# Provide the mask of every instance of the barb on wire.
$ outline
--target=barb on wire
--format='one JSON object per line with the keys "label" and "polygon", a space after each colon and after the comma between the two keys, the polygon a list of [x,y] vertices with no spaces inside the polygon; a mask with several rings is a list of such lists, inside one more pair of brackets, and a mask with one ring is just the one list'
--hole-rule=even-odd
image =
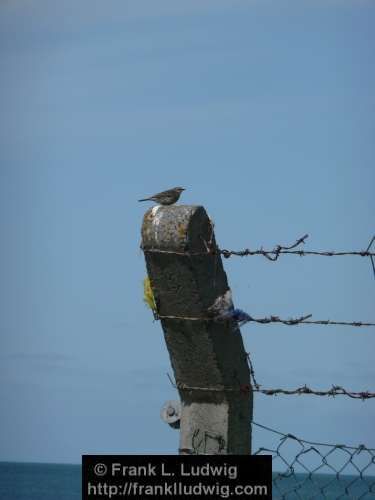
{"label": "barb on wire", "polygon": [[[375,277],[375,266],[374,257],[374,253],[369,253],[370,258],[374,275],[374,279]],[[375,240],[375,235],[374,235],[369,244],[366,250],[368,253]]]}
{"label": "barb on wire", "polygon": [[248,392],[252,389],[255,392],[270,396],[275,396],[280,394],[287,395],[304,395],[329,396],[335,396],[342,395],[347,396],[353,399],[359,399],[363,400],[368,399],[375,398],[375,393],[367,391],[357,392],[348,391],[341,386],[333,385],[331,389],[326,391],[320,391],[309,388],[306,384],[303,386],[292,390],[288,390],[279,388],[275,389],[265,389],[256,381],[254,367],[249,352],[247,352],[246,356],[250,372],[250,381],[251,385],[241,385],[240,390],[243,392]]}
{"label": "barb on wire", "polygon": [[374,252],[370,252],[370,248],[375,240],[375,235],[372,239],[367,249],[359,251],[307,251],[299,249],[297,251],[295,248],[300,245],[305,243],[305,241],[308,237],[308,233],[289,246],[276,245],[272,250],[265,250],[261,247],[260,249],[252,250],[248,248],[243,250],[237,251],[222,249],[218,249],[219,253],[223,255],[223,257],[228,258],[232,256],[238,256],[242,257],[246,256],[261,255],[271,261],[275,261],[279,258],[281,254],[293,254],[301,256],[301,257],[310,255],[329,256],[327,257],[336,256],[346,256],[350,255],[355,256],[370,257],[375,275],[375,266],[373,258],[375,254]]}
{"label": "barb on wire", "polygon": [[354,251],[308,251],[295,248],[304,243],[309,235],[305,234],[303,237],[299,238],[296,242],[289,246],[277,245],[271,250],[264,250],[262,246],[260,249],[252,250],[248,248],[238,251],[225,249],[221,249],[215,245],[212,244],[212,236],[208,242],[203,239],[206,251],[204,252],[193,252],[177,251],[157,249],[142,249],[146,253],[161,253],[172,254],[189,257],[195,256],[206,255],[221,254],[225,258],[229,258],[232,256],[238,256],[243,257],[248,256],[261,255],[271,261],[277,261],[281,254],[292,254],[302,257],[311,255],[332,257],[333,256],[354,256],[369,257],[371,261],[373,272],[375,278],[375,252],[371,252],[370,250],[375,240],[375,235],[371,240],[366,250]]}
{"label": "barb on wire", "polygon": [[303,395],[328,396],[334,397],[337,396],[346,396],[353,399],[359,399],[363,400],[375,398],[375,392],[364,391],[358,392],[347,391],[344,387],[338,386],[333,385],[332,388],[326,391],[321,391],[312,389],[305,385],[292,390],[287,390],[279,388],[275,389],[262,389],[259,387],[254,388],[253,391],[256,392],[271,396],[275,396],[280,394],[287,395]]}
{"label": "barb on wire", "polygon": [[245,320],[243,317],[241,324],[245,324],[247,322],[256,322],[262,324],[276,323],[280,323],[286,325],[309,324],[332,325],[338,325],[359,327],[366,326],[375,326],[375,323],[364,322],[360,321],[348,322],[343,321],[321,320],[309,320],[313,316],[310,314],[301,317],[286,319],[282,319],[277,316],[272,315],[268,317],[260,318],[254,318],[250,316]]}
{"label": "barb on wire", "polygon": [[258,389],[260,388],[260,384],[258,384],[256,379],[255,376],[255,372],[252,361],[251,362],[250,352],[246,352],[246,357],[250,373],[250,378],[252,385],[256,388],[254,389]]}
{"label": "barb on wire", "polygon": [[198,317],[190,317],[166,315],[159,315],[158,319],[182,320],[191,321],[224,321],[230,319],[237,321],[241,326],[249,322],[255,322],[261,324],[280,323],[286,325],[292,326],[300,324],[332,325],[338,325],[358,327],[364,327],[375,326],[375,323],[358,321],[351,322],[327,320],[309,320],[313,316],[310,314],[295,318],[283,319],[273,315],[261,318],[255,318],[239,309],[234,309],[230,312],[226,312],[224,315],[213,317],[206,316]]}
{"label": "barb on wire", "polygon": [[289,253],[293,249],[300,245],[305,243],[305,240],[310,236],[306,233],[303,237],[299,238],[296,242],[289,246],[276,245],[273,250],[265,250],[262,248],[258,250],[253,250],[247,249],[240,251],[232,251],[224,249],[218,250],[226,259],[233,255],[239,256],[262,255],[268,259],[272,261],[276,261],[279,257],[281,253]]}
{"label": "barb on wire", "polygon": [[176,389],[184,391],[218,392],[239,392],[245,394],[249,393],[251,390],[268,396],[275,396],[280,394],[285,395],[304,395],[327,396],[333,397],[338,396],[346,396],[353,399],[360,399],[363,401],[369,399],[375,398],[375,392],[365,391],[355,392],[346,390],[346,389],[340,386],[333,385],[331,389],[324,391],[312,389],[305,385],[292,390],[277,388],[273,388],[263,389],[255,380],[253,372],[251,378],[254,384],[253,386],[249,384],[240,384],[237,386],[230,386],[230,387],[221,385],[211,386],[193,386],[180,382],[175,382],[167,372],[168,378],[172,386]]}

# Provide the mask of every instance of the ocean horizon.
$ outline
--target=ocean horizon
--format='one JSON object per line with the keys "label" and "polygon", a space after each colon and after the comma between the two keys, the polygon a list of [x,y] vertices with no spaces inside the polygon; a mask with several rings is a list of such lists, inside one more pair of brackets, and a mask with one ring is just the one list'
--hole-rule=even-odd
{"label": "ocean horizon", "polygon": [[[0,465],[0,500],[80,500],[82,495],[81,484],[81,464],[24,462],[8,462],[2,461]],[[334,474],[307,474],[297,473],[289,477],[283,477],[280,472],[273,471],[273,488],[272,499],[279,499],[284,498],[289,500],[313,498],[317,500],[326,498],[330,500],[340,497],[340,499],[354,499],[375,500],[375,476],[362,477],[349,475],[340,475],[339,481]]]}

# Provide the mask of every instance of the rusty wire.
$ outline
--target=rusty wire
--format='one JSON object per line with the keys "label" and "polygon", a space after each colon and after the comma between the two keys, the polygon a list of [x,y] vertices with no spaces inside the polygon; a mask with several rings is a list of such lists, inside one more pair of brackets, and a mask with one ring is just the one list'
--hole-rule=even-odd
{"label": "rusty wire", "polygon": [[[239,384],[236,386],[226,386],[222,385],[210,386],[193,386],[180,382],[175,382],[168,373],[167,375],[169,380],[174,388],[183,391],[219,392],[239,392],[243,394],[247,394],[251,392],[257,392],[269,396],[275,396],[280,394],[285,395],[304,395],[327,396],[346,396],[353,399],[359,399],[363,400],[375,398],[375,392],[364,391],[358,392],[349,391],[340,386],[333,385],[331,389],[325,391],[315,390],[310,388],[305,385],[295,389],[290,390],[278,388],[266,389],[261,388],[261,386],[255,382],[253,385],[249,384]],[[253,381],[255,380],[253,372],[251,375]]]}
{"label": "rusty wire", "polygon": [[299,245],[304,244],[309,235],[305,234],[303,237],[299,238],[296,242],[289,246],[277,245],[271,250],[264,250],[262,246],[260,249],[252,250],[248,248],[238,251],[217,248],[212,250],[213,253],[217,252],[221,254],[224,258],[228,258],[232,256],[238,256],[242,257],[247,256],[261,255],[271,261],[277,261],[281,254],[293,254],[302,257],[311,255],[332,257],[333,256],[354,256],[369,257],[371,262],[373,273],[375,279],[375,260],[374,262],[375,252],[370,251],[371,248],[375,241],[375,236],[373,236],[365,250],[355,251],[315,251],[295,250]]}
{"label": "rusty wire", "polygon": [[222,255],[226,258],[233,256],[250,256],[261,255],[272,261],[276,261],[281,254],[292,254],[300,256],[307,256],[312,255],[333,257],[331,256],[348,256],[375,257],[375,252],[370,252],[370,249],[375,240],[375,235],[371,240],[366,250],[350,251],[320,251],[292,250],[301,244],[304,244],[309,235],[305,234],[303,237],[299,238],[296,242],[289,246],[277,245],[271,250],[266,250],[262,247],[259,249],[252,250],[248,248],[236,251],[236,250],[221,249],[212,245],[212,242],[203,240],[206,250],[207,251],[192,252],[180,250],[181,251],[152,248],[145,248],[141,247],[144,253],[151,253],[172,254],[191,257],[192,256],[197,256],[214,254],[218,253]]}
{"label": "rusty wire", "polygon": [[[281,394],[286,395],[302,395],[331,396],[333,397],[342,395],[354,399],[359,399],[363,400],[375,398],[375,393],[367,391],[358,392],[354,392],[348,391],[342,387],[333,385],[331,389],[325,391],[321,391],[312,389],[305,385],[292,390],[280,389],[261,389],[258,385],[258,387],[253,388],[253,392],[258,392],[266,395],[273,396]],[[243,386],[243,390],[247,389]]]}
{"label": "rusty wire", "polygon": [[262,246],[260,249],[252,250],[248,248],[238,251],[223,249],[219,249],[219,253],[221,254],[226,258],[233,256],[240,256],[242,257],[246,256],[261,255],[272,261],[276,261],[281,254],[293,254],[301,256],[315,255],[332,257],[330,256],[350,256],[348,255],[374,258],[375,252],[370,252],[370,248],[375,240],[375,235],[371,240],[366,250],[354,251],[317,251],[293,250],[298,246],[305,243],[305,240],[310,236],[306,233],[303,237],[299,238],[296,242],[289,246],[277,245],[271,250],[264,250]]}
{"label": "rusty wire", "polygon": [[205,255],[211,255],[220,254],[225,258],[229,258],[232,256],[238,256],[242,257],[260,255],[273,262],[278,260],[281,254],[297,255],[301,257],[313,255],[330,257],[337,256],[354,256],[369,257],[370,259],[373,272],[375,279],[375,260],[374,262],[375,252],[370,251],[375,241],[375,235],[373,236],[365,250],[353,251],[308,251],[295,248],[304,243],[310,235],[306,234],[288,246],[278,244],[271,250],[266,250],[262,248],[253,250],[248,248],[238,251],[225,249],[221,249],[213,243],[212,238],[208,242],[203,239],[206,251],[202,252],[175,251],[171,250],[155,249],[152,248],[148,249],[143,248],[144,253],[161,253],[172,254],[189,257]]}
{"label": "rusty wire", "polygon": [[254,318],[250,316],[250,318],[242,320],[241,324],[245,324],[247,322],[256,322],[260,324],[279,323],[286,325],[308,324],[329,325],[338,325],[359,327],[366,326],[375,326],[375,323],[365,322],[360,321],[348,322],[343,321],[323,320],[309,320],[312,316],[311,314],[307,315],[296,318],[285,319],[281,319],[277,316],[272,315],[268,317],[260,318]]}
{"label": "rusty wire", "polygon": [[296,240],[296,242],[288,246],[278,244],[271,250],[266,250],[262,248],[253,250],[248,248],[238,251],[225,249],[221,249],[215,244],[213,244],[213,232],[210,241],[206,241],[202,238],[206,251],[202,252],[177,251],[152,248],[148,249],[141,247],[144,253],[159,253],[172,254],[189,257],[205,255],[211,255],[220,254],[225,258],[229,258],[232,256],[238,256],[242,257],[260,255],[271,261],[277,261],[281,254],[297,255],[301,257],[310,256],[310,255],[331,257],[336,256],[354,256],[369,257],[371,262],[373,273],[375,279],[375,252],[371,252],[370,250],[375,241],[375,235],[373,236],[365,250],[353,251],[308,251],[299,249],[295,250],[299,245],[304,244],[309,235],[307,234]]}
{"label": "rusty wire", "polygon": [[[273,315],[261,318],[255,318],[241,311],[242,314],[239,320],[234,315],[232,319],[236,321],[241,325],[243,325],[249,322],[255,322],[261,324],[279,323],[290,326],[301,324],[335,325],[362,327],[375,326],[375,323],[358,321],[351,322],[327,320],[310,320],[312,315],[310,314],[295,318],[283,319]],[[156,319],[178,320],[193,321],[218,321],[216,322],[225,321],[231,319],[231,316],[219,317],[211,317],[207,316],[197,317],[166,315],[158,315]],[[233,311],[236,313],[237,309]]]}
{"label": "rusty wire", "polygon": [[269,396],[275,396],[280,394],[285,395],[304,395],[327,396],[346,396],[353,399],[359,399],[363,400],[375,398],[375,393],[367,391],[355,392],[347,390],[341,386],[336,385],[332,385],[331,389],[324,391],[311,389],[306,384],[295,389],[283,389],[279,388],[263,389],[256,379],[254,367],[249,352],[247,352],[246,357],[250,373],[250,384],[241,385],[240,388],[241,392],[249,392],[250,390]]}

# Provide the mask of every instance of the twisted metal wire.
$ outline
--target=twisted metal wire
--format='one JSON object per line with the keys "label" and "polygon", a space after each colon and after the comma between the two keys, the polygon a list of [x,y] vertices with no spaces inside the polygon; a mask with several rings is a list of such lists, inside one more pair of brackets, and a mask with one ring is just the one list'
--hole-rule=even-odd
{"label": "twisted metal wire", "polygon": [[276,323],[281,323],[285,325],[309,324],[330,325],[339,325],[359,327],[364,326],[375,326],[375,323],[364,322],[360,321],[349,322],[328,320],[309,320],[312,316],[311,314],[307,315],[296,318],[285,319],[281,319],[277,316],[272,315],[268,317],[260,318],[255,318],[251,317],[247,320],[242,322],[242,324],[248,322],[256,322],[261,324]]}
{"label": "twisted metal wire", "polygon": [[265,250],[261,247],[260,249],[252,250],[248,248],[238,251],[223,249],[217,250],[226,258],[233,256],[239,256],[243,257],[246,256],[261,255],[268,259],[268,260],[275,261],[279,258],[281,254],[293,254],[301,256],[315,255],[332,257],[330,256],[353,256],[370,257],[371,261],[375,255],[375,252],[370,252],[370,249],[375,240],[375,235],[371,240],[366,250],[354,251],[317,251],[293,250],[299,245],[304,244],[309,235],[305,234],[294,243],[289,246],[277,245],[271,250]]}
{"label": "twisted metal wire", "polygon": [[305,234],[294,243],[288,246],[278,244],[271,250],[266,250],[262,248],[253,250],[248,248],[238,251],[234,250],[222,249],[213,244],[212,237],[209,242],[203,240],[206,250],[205,252],[191,252],[156,249],[149,249],[143,248],[144,253],[165,253],[191,257],[197,255],[207,255],[220,254],[225,258],[229,258],[233,256],[238,256],[242,257],[260,255],[271,261],[277,261],[282,254],[297,255],[301,257],[310,256],[310,255],[331,257],[342,256],[354,256],[369,257],[371,262],[373,272],[375,278],[375,252],[371,252],[370,250],[375,241],[375,236],[373,236],[366,250],[352,251],[309,251],[296,249],[299,245],[304,244],[309,235]]}
{"label": "twisted metal wire", "polygon": [[254,392],[258,392],[266,395],[273,396],[281,394],[286,395],[305,395],[328,396],[346,396],[353,399],[359,399],[363,400],[375,398],[375,393],[367,391],[355,392],[349,391],[342,387],[341,386],[333,385],[331,389],[325,391],[315,390],[310,388],[306,385],[304,385],[295,389],[289,390],[279,388],[275,389],[262,389],[259,387],[252,388]]}
{"label": "twisted metal wire", "polygon": [[359,399],[363,401],[369,399],[375,398],[375,392],[365,391],[356,392],[348,390],[341,386],[336,385],[332,385],[331,389],[325,391],[312,389],[306,385],[293,389],[271,388],[263,388],[256,380],[254,366],[249,352],[246,352],[246,359],[250,373],[250,384],[240,384],[233,386],[225,386],[221,384],[213,386],[192,386],[180,381],[174,381],[168,372],[167,376],[172,386],[176,389],[183,391],[221,392],[239,392],[243,394],[248,394],[253,391],[267,396],[286,395],[304,395],[327,396],[331,397],[340,396],[345,396],[354,399]]}
{"label": "twisted metal wire", "polygon": [[220,249],[216,250],[225,258],[228,258],[232,256],[238,256],[242,257],[246,256],[261,255],[271,261],[277,261],[281,254],[293,254],[302,257],[311,255],[332,257],[333,256],[354,256],[369,257],[371,262],[373,273],[375,279],[375,260],[374,262],[375,252],[370,251],[371,248],[375,241],[375,236],[372,237],[366,250],[354,251],[317,251],[293,250],[298,246],[305,243],[305,241],[308,237],[308,233],[289,246],[276,245],[272,250],[265,250],[262,248],[255,250],[245,249],[240,251],[236,251],[224,249]]}
{"label": "twisted metal wire", "polygon": [[[275,396],[280,394],[285,395],[304,395],[327,396],[346,396],[353,399],[359,399],[363,400],[375,398],[375,392],[364,391],[358,392],[349,391],[342,387],[333,384],[332,388],[326,391],[316,390],[312,389],[305,385],[292,390],[277,388],[273,388],[263,389],[261,385],[257,384],[239,384],[235,386],[225,386],[220,384],[212,386],[192,386],[179,381],[174,382],[168,373],[167,375],[172,385],[176,389],[183,391],[219,392],[238,392],[243,394],[247,394],[251,392],[257,392],[269,396]],[[254,374],[252,374],[252,380],[254,380]]]}
{"label": "twisted metal wire", "polygon": [[240,386],[242,392],[251,390],[268,396],[275,396],[280,394],[285,395],[304,395],[327,396],[335,397],[336,396],[346,396],[353,399],[359,399],[363,400],[375,398],[375,392],[364,391],[358,392],[349,391],[341,386],[336,385],[332,385],[331,389],[324,391],[311,389],[306,384],[300,387],[291,390],[278,388],[272,388],[264,389],[256,380],[254,367],[249,352],[247,352],[246,357],[250,373],[250,384]]}
{"label": "twisted metal wire", "polygon": [[[303,324],[335,325],[362,327],[375,326],[375,323],[359,321],[347,322],[343,321],[323,320],[309,320],[313,316],[310,314],[295,318],[282,319],[277,316],[271,315],[267,317],[259,318],[255,318],[243,312],[244,316],[237,320],[240,325],[243,325],[249,322],[255,322],[261,324],[279,323],[290,326],[294,325]],[[179,320],[194,321],[222,321],[230,319],[232,317],[228,315],[221,317],[220,316],[214,317],[207,316],[197,317],[181,316],[167,315],[157,315],[157,319]],[[236,320],[236,316],[232,318]],[[235,312],[239,310],[234,310]]]}
{"label": "twisted metal wire", "polygon": [[375,252],[371,252],[370,249],[375,240],[375,235],[371,240],[366,250],[350,251],[321,251],[293,250],[294,249],[301,244],[304,244],[309,235],[307,233],[290,246],[277,245],[271,250],[266,250],[262,247],[259,249],[252,250],[248,248],[240,251],[224,249],[212,245],[212,242],[203,241],[205,245],[206,251],[202,252],[192,252],[180,250],[180,251],[153,248],[145,248],[141,247],[144,253],[159,253],[172,254],[184,256],[189,256],[213,254],[219,253],[226,258],[233,256],[250,256],[261,255],[271,261],[277,261],[281,254],[289,254],[301,256],[307,256],[312,255],[333,257],[331,256],[348,256],[375,257]]}

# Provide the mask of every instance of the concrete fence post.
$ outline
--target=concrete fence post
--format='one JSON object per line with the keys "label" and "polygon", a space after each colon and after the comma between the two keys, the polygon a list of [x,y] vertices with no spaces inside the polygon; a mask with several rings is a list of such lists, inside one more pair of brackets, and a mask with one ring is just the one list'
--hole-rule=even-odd
{"label": "concrete fence post", "polygon": [[147,270],[170,357],[181,402],[180,440],[179,453],[184,454],[251,454],[251,425],[253,409],[253,397],[248,364],[240,330],[236,321],[229,317],[219,320],[212,315],[212,306],[230,293],[220,254],[210,251],[216,247],[212,224],[203,207],[196,206],[173,205],[169,206],[156,206],[146,212],[142,227],[142,248],[145,255]]}

